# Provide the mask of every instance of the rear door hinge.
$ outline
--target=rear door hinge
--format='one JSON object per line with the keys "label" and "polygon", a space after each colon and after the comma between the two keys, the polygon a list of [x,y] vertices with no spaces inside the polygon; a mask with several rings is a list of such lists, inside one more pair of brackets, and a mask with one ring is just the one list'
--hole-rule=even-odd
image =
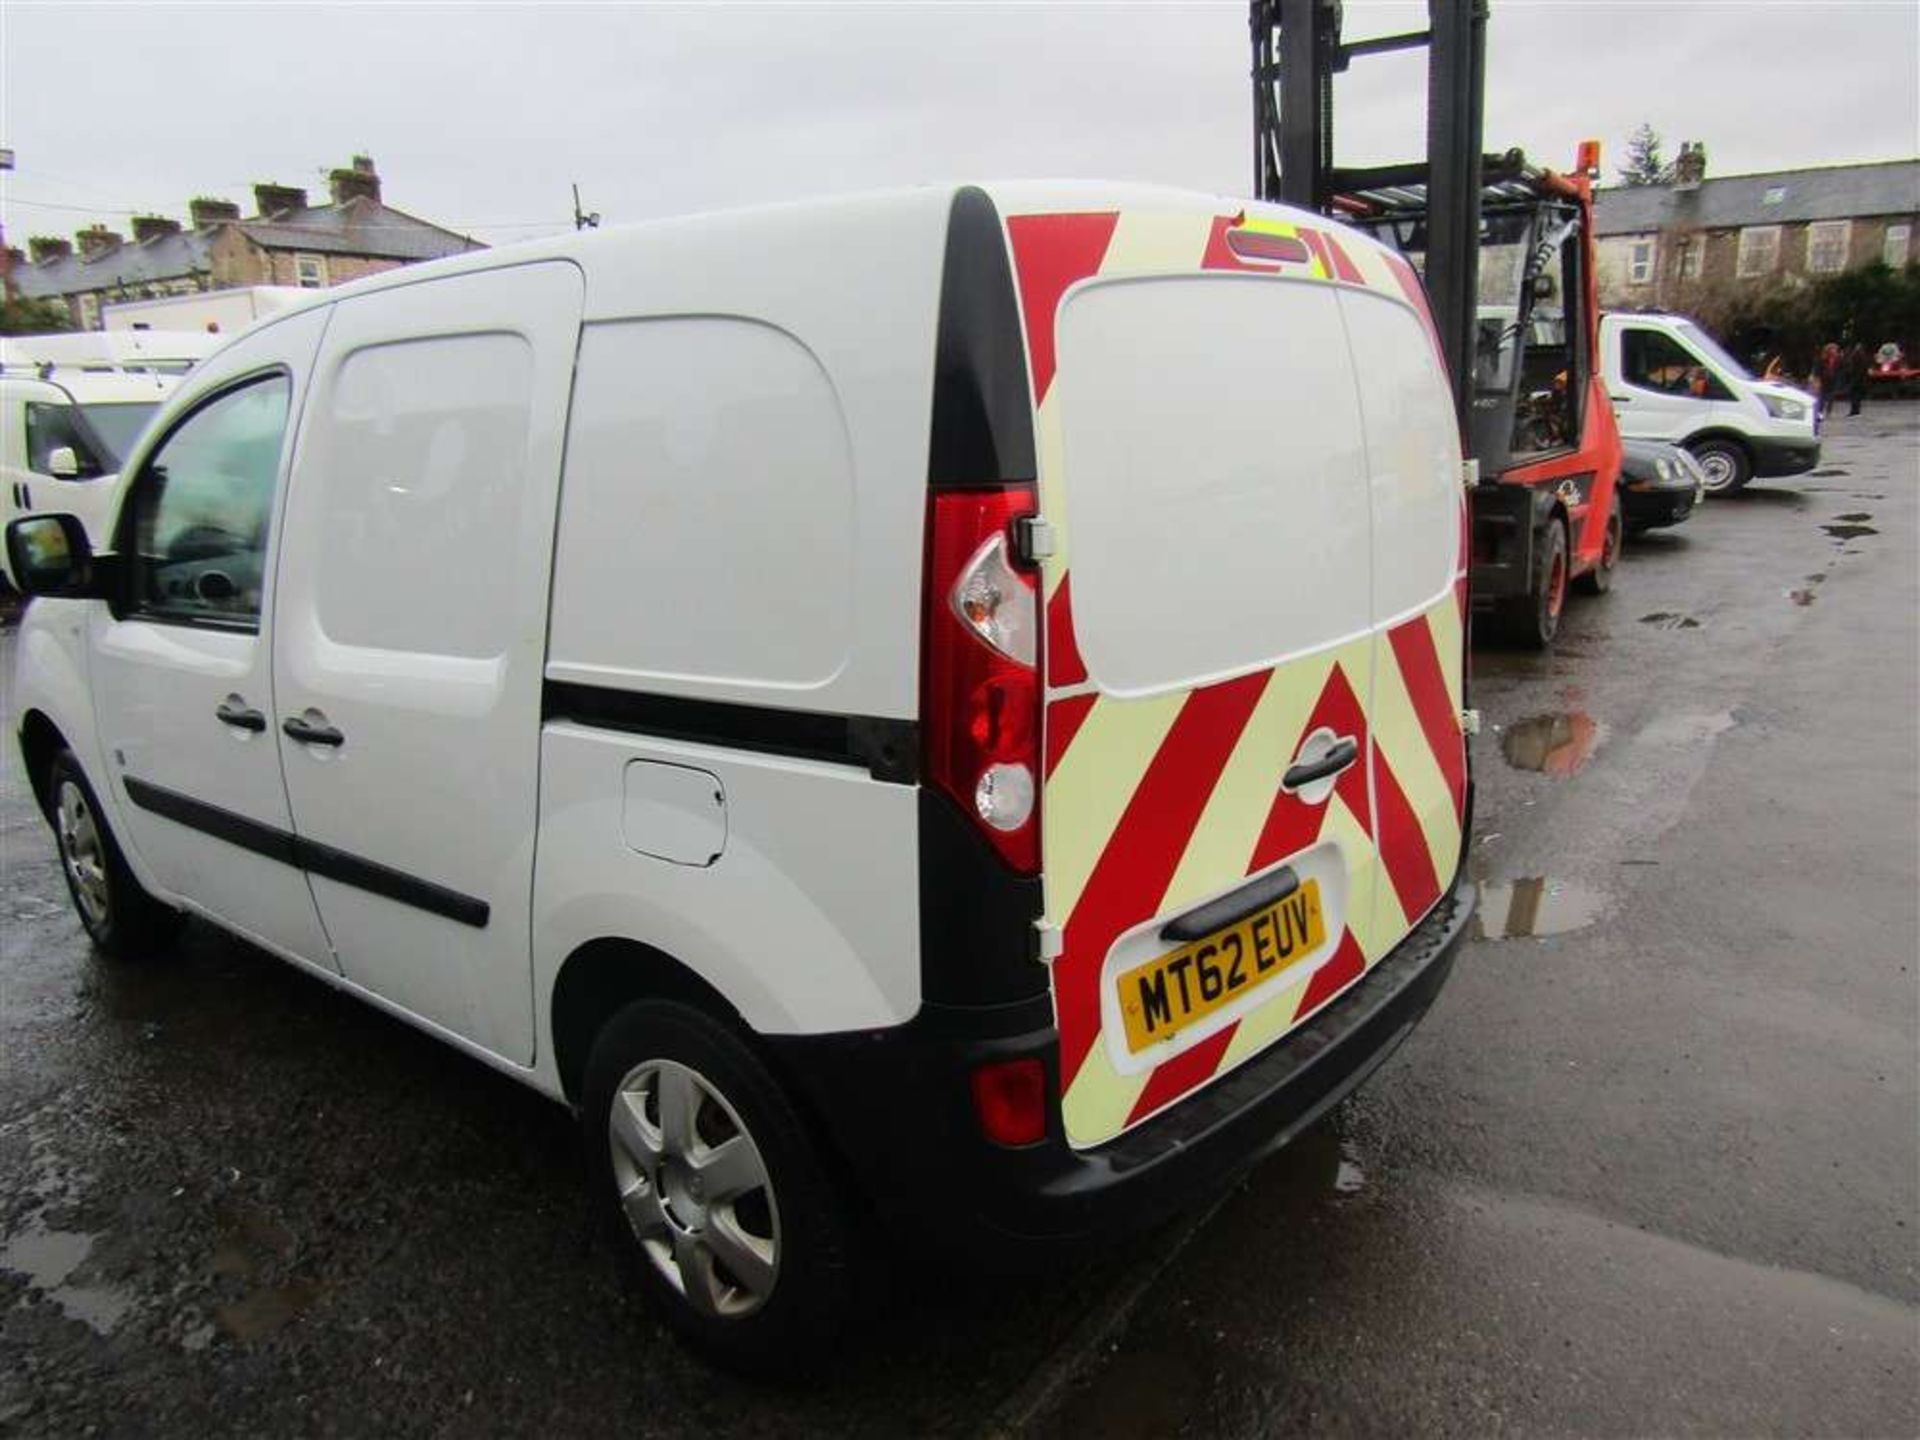
{"label": "rear door hinge", "polygon": [[1050,964],[1064,952],[1063,934],[1060,928],[1043,917],[1034,921],[1037,957],[1042,963]]}
{"label": "rear door hinge", "polygon": [[1477,709],[1469,708],[1461,711],[1460,718],[1463,735],[1476,736],[1481,733],[1481,714]]}
{"label": "rear door hinge", "polygon": [[1013,521],[1014,541],[1017,558],[1031,566],[1056,554],[1056,535],[1054,529],[1044,518],[1037,516],[1024,516]]}
{"label": "rear door hinge", "polygon": [[1480,464],[1478,458],[1469,458],[1462,461],[1461,468],[1461,479],[1464,488],[1471,490],[1478,486],[1480,479]]}

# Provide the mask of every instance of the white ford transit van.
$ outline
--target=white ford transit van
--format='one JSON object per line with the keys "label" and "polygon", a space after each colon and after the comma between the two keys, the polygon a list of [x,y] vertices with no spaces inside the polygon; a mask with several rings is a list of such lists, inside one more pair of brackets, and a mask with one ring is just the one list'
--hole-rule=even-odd
{"label": "white ford transit van", "polygon": [[1737,491],[1755,477],[1787,476],[1812,469],[1819,461],[1817,407],[1812,397],[1792,386],[1757,379],[1692,320],[1678,315],[1611,313],[1602,316],[1600,339],[1603,371],[1623,438],[1664,441],[1688,449],[1701,464],[1709,493]]}
{"label": "white ford transit van", "polygon": [[5,482],[5,520],[36,512],[71,513],[80,519],[92,543],[103,544],[118,488],[118,475],[126,455],[173,386],[172,377],[53,370],[51,379],[27,373],[0,374],[0,480]]}
{"label": "white ford transit van", "polygon": [[579,1109],[597,1195],[641,1282],[694,1342],[735,1365],[793,1364],[827,1341],[847,1303],[848,1259],[870,1221],[1003,1255],[1038,1255],[1191,1207],[1337,1103],[1410,1031],[1446,976],[1471,906],[1457,879],[1471,804],[1463,733],[1464,497],[1456,419],[1417,281],[1387,249],[1306,213],[1157,189],[1036,184],[925,190],[608,230],[402,270],[261,324],[194,370],[134,455],[109,554],[58,518],[18,521],[7,536],[33,602],[20,640],[17,734],[85,927],[103,951],[138,953],[188,912],[216,923]]}

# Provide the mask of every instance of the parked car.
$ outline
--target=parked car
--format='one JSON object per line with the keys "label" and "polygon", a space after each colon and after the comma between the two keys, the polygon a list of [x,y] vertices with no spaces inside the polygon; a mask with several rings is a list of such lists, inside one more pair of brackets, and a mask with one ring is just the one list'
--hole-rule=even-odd
{"label": "parked car", "polygon": [[790,1369],[829,1343],[849,1305],[848,1259],[870,1214],[926,1243],[1040,1260],[1195,1206],[1356,1087],[1431,1004],[1466,929],[1462,458],[1448,386],[1416,290],[1381,246],[1309,213],[1150,188],[1038,184],[924,190],[602,231],[407,268],[265,320],[195,368],[135,449],[108,565],[69,517],[16,520],[6,537],[33,604],[19,640],[16,731],[82,923],[102,951],[139,956],[190,913],[225,927],[578,1110],[596,1204],[669,1323],[719,1360]]}
{"label": "parked car", "polygon": [[0,477],[5,483],[5,519],[40,512],[65,512],[79,516],[91,543],[104,547],[122,461],[175,382],[171,377],[61,372],[58,381],[20,375],[0,375]]}
{"label": "parked car", "polygon": [[1627,439],[1623,444],[1621,493],[1623,498],[1625,526],[1629,535],[1685,522],[1706,493],[1706,477],[1698,461],[1686,449],[1663,442]]}
{"label": "parked car", "polygon": [[1623,438],[1666,441],[1686,448],[1702,465],[1707,493],[1736,492],[1753,478],[1792,475],[1814,468],[1820,455],[1815,399],[1796,387],[1757,379],[1697,324],[1683,316],[1616,312],[1602,316],[1601,334],[1602,367]]}

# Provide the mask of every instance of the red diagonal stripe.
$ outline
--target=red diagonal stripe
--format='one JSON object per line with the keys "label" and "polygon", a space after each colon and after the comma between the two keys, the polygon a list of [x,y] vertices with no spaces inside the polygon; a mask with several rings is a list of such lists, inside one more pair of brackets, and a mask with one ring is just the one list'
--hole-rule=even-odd
{"label": "red diagonal stripe", "polygon": [[1445,779],[1457,818],[1464,813],[1465,758],[1459,717],[1448,690],[1430,626],[1424,617],[1417,617],[1388,632],[1392,648],[1424,734]]}
{"label": "red diagonal stripe", "polygon": [[1301,1022],[1363,974],[1365,967],[1364,956],[1352,934],[1348,930],[1333,957],[1312,976],[1295,1012],[1294,1024]]}
{"label": "red diagonal stripe", "polygon": [[1089,693],[1051,702],[1046,710],[1046,740],[1045,775],[1051,776],[1098,697]]}
{"label": "red diagonal stripe", "polygon": [[1344,282],[1357,284],[1364,283],[1362,274],[1333,233],[1326,233],[1320,236],[1331,255],[1335,274]]}
{"label": "red diagonal stripe", "polygon": [[1064,952],[1053,968],[1063,1085],[1070,1086],[1096,1037],[1099,1026],[1099,977],[1108,949],[1121,932],[1156,913],[1207,802],[1272,672],[1264,672],[1194,691],[1187,698],[1107,842],[1065,927]]}
{"label": "red diagonal stripe", "polygon": [[1382,864],[1409,920],[1417,921],[1439,896],[1439,885],[1418,819],[1383,752],[1375,750],[1374,765],[1379,824],[1378,843]]}
{"label": "red diagonal stripe", "polygon": [[1070,592],[1071,573],[1063,577],[1046,607],[1046,660],[1049,684],[1057,688],[1083,683],[1089,676],[1078,648],[1074,633]]}
{"label": "red diagonal stripe", "polygon": [[1056,311],[1062,295],[1075,281],[1098,271],[1117,225],[1118,213],[1016,215],[1005,222],[1014,257],[1027,337],[1034,402],[1038,407],[1047,393],[1056,368]]}
{"label": "red diagonal stripe", "polygon": [[1131,1126],[1188,1093],[1214,1075],[1237,1027],[1237,1022],[1166,1061],[1154,1069],[1127,1118],[1126,1125]]}

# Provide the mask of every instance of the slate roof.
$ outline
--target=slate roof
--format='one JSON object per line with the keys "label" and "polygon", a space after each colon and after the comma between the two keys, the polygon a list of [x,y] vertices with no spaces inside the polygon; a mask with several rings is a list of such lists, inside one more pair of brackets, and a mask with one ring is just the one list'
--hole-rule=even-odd
{"label": "slate roof", "polygon": [[1709,229],[1920,213],[1920,159],[1707,178],[1696,191],[1682,191],[1669,186],[1614,187],[1598,191],[1595,197],[1595,229],[1601,235],[1655,232],[1669,225]]}
{"label": "slate roof", "polygon": [[19,292],[30,297],[59,296],[123,285],[133,286],[206,272],[210,267],[209,257],[214,231],[168,233],[140,243],[126,243],[88,259],[77,252],[38,264],[19,266],[13,272]]}
{"label": "slate roof", "polygon": [[354,197],[342,205],[316,206],[238,222],[242,232],[263,248],[417,261],[435,259],[481,248],[479,243],[366,197]]}
{"label": "slate roof", "polygon": [[[259,246],[274,250],[373,257],[407,262],[434,259],[482,248],[480,243],[373,200],[358,196],[341,205],[312,206],[232,223]],[[127,243],[88,259],[76,253],[37,264],[17,266],[14,274],[20,293],[33,297],[61,296],[202,274],[210,270],[210,251],[219,227],[160,236],[143,243]]]}

